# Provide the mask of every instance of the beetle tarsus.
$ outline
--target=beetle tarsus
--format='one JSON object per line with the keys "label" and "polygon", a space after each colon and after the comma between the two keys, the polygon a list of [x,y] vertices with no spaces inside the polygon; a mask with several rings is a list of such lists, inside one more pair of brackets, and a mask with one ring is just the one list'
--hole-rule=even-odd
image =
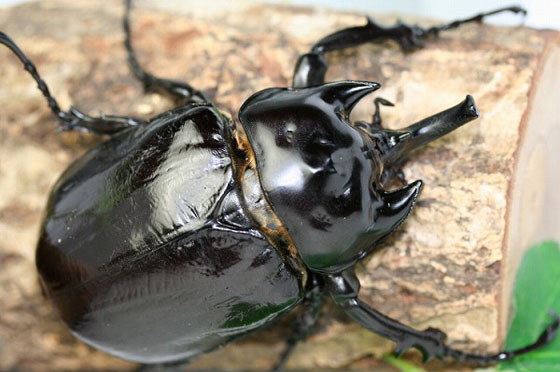
{"label": "beetle tarsus", "polygon": [[392,40],[398,43],[404,53],[408,53],[424,47],[423,39],[429,36],[438,36],[441,31],[453,29],[470,22],[482,22],[484,18],[503,12],[509,12],[527,14],[526,10],[517,6],[512,6],[481,13],[471,17],[436,26],[425,28],[415,25],[411,25],[398,21],[394,26],[381,26],[369,16],[365,25],[343,29],[326,36],[313,45],[309,53],[300,57],[296,65],[293,81],[293,86],[298,88],[318,85],[324,82],[325,74],[328,67],[323,55],[328,52],[353,47],[370,42],[381,42],[387,40]]}
{"label": "beetle tarsus", "polygon": [[416,330],[401,323],[377,311],[358,299],[359,282],[352,268],[339,274],[326,276],[327,287],[335,302],[344,308],[346,312],[365,328],[394,341],[397,345],[395,352],[398,355],[413,347],[421,351],[426,361],[432,358],[444,359],[448,357],[456,360],[482,364],[486,364],[499,361],[508,360],[546,345],[556,337],[559,324],[559,318],[556,312],[552,312],[553,322],[542,332],[537,341],[524,347],[509,351],[504,351],[489,355],[479,355],[466,353],[450,348],[445,345],[446,334],[440,330],[432,328],[421,331]]}
{"label": "beetle tarsus", "polygon": [[18,58],[24,66],[24,68],[33,78],[37,82],[38,88],[42,93],[46,99],[49,107],[53,114],[58,118],[61,123],[61,130],[75,130],[75,129],[88,131],[100,134],[112,134],[129,127],[142,124],[144,121],[132,117],[116,116],[111,115],[109,116],[93,117],[85,114],[72,106],[68,112],[61,110],[59,105],[55,98],[51,95],[48,87],[44,80],[42,79],[33,63],[9,36],[0,31],[0,43],[8,47]]}
{"label": "beetle tarsus", "polygon": [[518,6],[509,6],[511,7],[506,7],[487,12],[477,14],[477,15],[464,19],[455,21],[437,26],[431,27],[421,31],[420,37],[433,36],[438,36],[441,31],[453,29],[465,24],[475,22],[481,23],[484,18],[501,13],[506,12],[511,12],[515,14],[521,13],[524,18],[527,14],[526,9]]}
{"label": "beetle tarsus", "polygon": [[526,353],[540,348],[546,345],[556,338],[559,325],[559,319],[558,314],[554,311],[549,310],[549,313],[553,320],[541,334],[535,342],[526,346],[516,349],[508,351],[504,351],[491,355],[478,355],[466,353],[452,349],[446,348],[444,356],[447,356],[460,361],[472,362],[479,364],[486,364],[494,362],[509,360]]}
{"label": "beetle tarsus", "polygon": [[143,69],[139,64],[136,55],[132,46],[130,24],[131,0],[125,0],[125,14],[123,20],[123,27],[125,34],[125,39],[124,43],[128,56],[128,62],[131,70],[136,77],[143,83],[145,91],[150,91],[168,95],[175,99],[179,103],[185,104],[188,103],[209,103],[210,101],[203,92],[195,89],[187,83],[168,79],[164,79],[157,77]]}

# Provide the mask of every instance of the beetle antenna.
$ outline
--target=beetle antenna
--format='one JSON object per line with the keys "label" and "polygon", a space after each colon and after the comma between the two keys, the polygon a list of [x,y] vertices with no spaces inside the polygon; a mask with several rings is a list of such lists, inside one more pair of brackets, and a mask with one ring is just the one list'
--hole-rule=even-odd
{"label": "beetle antenna", "polygon": [[467,95],[465,99],[459,104],[441,112],[424,119],[403,129],[398,131],[379,128],[371,134],[377,141],[385,167],[390,167],[401,162],[405,158],[414,150],[422,146],[443,136],[478,117],[479,113],[472,96]]}

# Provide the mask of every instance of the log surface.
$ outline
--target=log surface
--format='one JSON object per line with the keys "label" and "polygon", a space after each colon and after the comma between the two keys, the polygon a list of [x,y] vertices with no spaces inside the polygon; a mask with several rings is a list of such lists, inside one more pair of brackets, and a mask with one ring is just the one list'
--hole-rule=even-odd
{"label": "log surface", "polygon": [[[362,282],[361,298],[386,314],[418,328],[437,327],[447,332],[452,346],[473,351],[497,350],[506,328],[508,300],[501,300],[501,288],[509,286],[505,259],[508,209],[513,202],[508,194],[515,171],[523,115],[527,112],[533,84],[547,45],[559,42],[558,34],[530,29],[469,25],[427,42],[427,48],[404,56],[395,44],[368,45],[330,54],[329,80],[354,79],[377,81],[384,86],[377,94],[397,104],[382,111],[385,126],[399,128],[460,102],[468,92],[475,97],[482,117],[429,146],[408,162],[405,169],[407,180],[421,179],[426,183],[414,212],[402,228],[357,268]],[[78,341],[63,326],[45,299],[41,295],[34,266],[34,250],[42,212],[51,186],[69,163],[101,139],[97,136],[80,133],[59,133],[42,96],[17,60],[4,47],[0,50],[0,237],[0,370],[34,371],[83,370],[130,371],[136,366],[91,349]],[[178,8],[154,9],[143,3],[133,13],[133,39],[141,64],[156,75],[185,80],[214,97],[215,104],[236,119],[238,108],[250,94],[270,86],[289,86],[295,60],[317,39],[339,28],[364,24],[363,15],[294,7],[255,5],[190,13],[188,3],[170,2]],[[149,117],[172,107],[166,99],[154,94],[144,95],[141,86],[128,71],[120,27],[122,7],[112,3],[59,0],[0,8],[0,25],[33,60],[63,109],[74,105],[87,112]],[[335,368],[358,370],[394,371],[378,358],[392,350],[392,344],[358,326],[331,304],[323,309],[317,329],[308,341],[298,346],[287,367],[299,370]],[[276,360],[293,319],[289,317],[274,326],[193,362],[193,369],[266,369]],[[373,111],[372,98],[367,98],[355,109],[353,119],[369,120]],[[425,368],[431,371],[471,371],[468,367],[434,361]],[[387,23],[395,21],[393,17],[375,17]],[[408,353],[405,357],[418,361],[417,353]]]}

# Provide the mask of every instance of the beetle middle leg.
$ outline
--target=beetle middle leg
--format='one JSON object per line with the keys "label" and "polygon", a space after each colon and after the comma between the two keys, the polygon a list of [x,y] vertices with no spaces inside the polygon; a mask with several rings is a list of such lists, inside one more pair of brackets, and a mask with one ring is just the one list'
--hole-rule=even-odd
{"label": "beetle middle leg", "polygon": [[142,69],[138,62],[136,55],[132,46],[130,24],[130,16],[132,0],[125,0],[126,7],[123,22],[123,26],[125,33],[125,45],[128,55],[129,66],[134,74],[143,84],[145,90],[164,94],[170,96],[180,103],[184,104],[193,102],[198,103],[205,103],[210,101],[203,92],[195,89],[187,83],[173,80],[160,78]]}
{"label": "beetle middle leg", "polygon": [[327,288],[336,303],[344,308],[347,313],[364,327],[397,343],[396,354],[399,355],[413,346],[421,351],[426,361],[434,357],[442,359],[448,357],[461,361],[465,361],[483,364],[510,359],[538,348],[546,344],[555,338],[559,324],[559,316],[555,313],[550,313],[554,320],[541,334],[535,342],[519,349],[488,355],[479,355],[466,353],[450,348],[445,344],[446,334],[438,329],[431,328],[421,331],[411,328],[381,313],[370,307],[358,298],[360,283],[353,270],[349,269],[341,273],[325,276]]}

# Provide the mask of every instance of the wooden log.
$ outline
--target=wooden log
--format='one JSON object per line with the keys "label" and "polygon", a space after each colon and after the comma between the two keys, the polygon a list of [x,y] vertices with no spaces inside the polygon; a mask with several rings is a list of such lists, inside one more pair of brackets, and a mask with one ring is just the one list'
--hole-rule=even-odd
{"label": "wooden log", "polygon": [[[413,214],[402,228],[359,266],[363,300],[387,314],[417,328],[437,327],[447,332],[453,347],[480,352],[496,351],[506,332],[513,279],[522,252],[529,244],[543,238],[560,238],[557,222],[560,201],[553,186],[559,183],[558,148],[560,141],[559,108],[554,99],[560,88],[560,37],[557,32],[470,24],[427,42],[426,49],[404,56],[395,44],[369,45],[330,54],[329,80],[354,79],[377,81],[384,85],[378,94],[396,103],[396,108],[383,108],[384,125],[399,128],[457,103],[469,92],[476,98],[482,117],[431,145],[408,162],[405,169],[407,180],[423,179],[426,185]],[[67,165],[101,138],[83,133],[56,133],[56,125],[34,83],[6,48],[0,48],[0,237],[0,370],[50,371],[77,370],[131,371],[135,366],[92,349],[76,340],[63,326],[48,303],[41,297],[34,266],[34,251],[41,215],[50,188]],[[235,117],[240,104],[252,93],[271,86],[288,86],[297,56],[306,51],[313,42],[336,29],[365,23],[363,15],[283,6],[248,5],[193,12],[191,2],[172,2],[173,9],[153,9],[142,3],[133,15],[133,37],[142,65],[162,76],[186,80],[211,94],[218,106]],[[143,95],[141,86],[129,73],[122,44],[121,17],[123,9],[112,2],[100,3],[59,0],[24,4],[0,10],[0,25],[30,56],[64,109],[73,104],[85,111],[150,117],[172,106],[158,95]],[[377,358],[392,350],[393,344],[359,327],[330,303],[323,311],[317,329],[308,341],[298,346],[287,367],[299,370],[332,368],[385,371],[393,370]],[[274,326],[193,362],[193,369],[267,369],[276,360],[293,319],[291,315]],[[355,110],[354,119],[368,120],[374,108],[369,97]],[[435,362],[425,367],[431,371],[470,371],[469,367]],[[394,17],[375,17],[385,22],[394,22]],[[406,357],[418,361],[418,354],[408,352]]]}

